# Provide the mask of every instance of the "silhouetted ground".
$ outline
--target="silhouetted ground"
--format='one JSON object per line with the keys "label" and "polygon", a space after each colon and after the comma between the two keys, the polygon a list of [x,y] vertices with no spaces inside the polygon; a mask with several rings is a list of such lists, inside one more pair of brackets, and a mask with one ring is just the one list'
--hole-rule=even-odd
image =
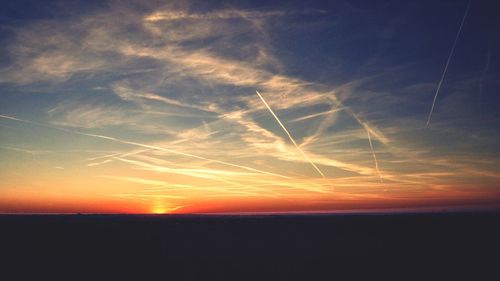
{"label": "silhouetted ground", "polygon": [[142,216],[108,215],[0,216],[0,244],[1,272],[2,280],[26,279],[47,280],[54,278],[98,280],[104,279],[117,280],[122,279],[151,280],[155,277],[162,277],[154,280],[344,280],[348,279],[379,280],[500,280],[500,213],[470,213],[464,214],[337,215],[223,216]]}

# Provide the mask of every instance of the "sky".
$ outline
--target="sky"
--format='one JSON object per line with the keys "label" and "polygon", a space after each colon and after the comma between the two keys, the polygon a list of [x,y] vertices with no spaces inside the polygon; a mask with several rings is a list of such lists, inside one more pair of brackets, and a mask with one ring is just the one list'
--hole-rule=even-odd
{"label": "sky", "polygon": [[474,207],[500,207],[500,68],[500,21],[497,1],[398,1],[394,0],[364,1],[38,1],[17,0],[0,3],[0,213],[205,213],[322,212]]}

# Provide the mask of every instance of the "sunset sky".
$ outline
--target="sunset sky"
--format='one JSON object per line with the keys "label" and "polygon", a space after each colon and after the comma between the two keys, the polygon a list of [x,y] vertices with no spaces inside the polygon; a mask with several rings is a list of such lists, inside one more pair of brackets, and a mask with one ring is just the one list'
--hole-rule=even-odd
{"label": "sunset sky", "polygon": [[18,1],[0,3],[0,213],[177,213],[359,211],[389,209],[500,207],[500,35],[500,21],[494,1],[440,1],[208,1]]}

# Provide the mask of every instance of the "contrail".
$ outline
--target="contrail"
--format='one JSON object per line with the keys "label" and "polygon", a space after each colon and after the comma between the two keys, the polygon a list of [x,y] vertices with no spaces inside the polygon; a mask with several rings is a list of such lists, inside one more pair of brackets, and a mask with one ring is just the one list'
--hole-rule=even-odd
{"label": "contrail", "polygon": [[108,159],[105,160],[101,162],[95,162],[87,164],[88,167],[98,166],[101,165],[112,162],[112,160]]}
{"label": "contrail", "polygon": [[98,135],[80,132],[57,127],[35,122],[31,121],[8,116],[4,115],[0,115],[0,118],[4,118],[21,122],[54,129],[70,133],[97,138],[99,138],[121,143],[126,144],[132,145],[145,148],[157,150],[164,151],[171,153],[185,156],[203,160],[212,162],[243,169],[264,174],[290,179],[290,177],[274,173],[264,171],[245,166],[208,158],[187,153],[173,150],[161,147],[143,144],[119,139],[112,137],[102,135]]}
{"label": "contrail", "polygon": [[375,167],[380,179],[380,182],[383,183],[383,180],[382,175],[379,169],[378,164],[377,158],[374,150],[370,134],[369,130],[366,127],[365,129],[367,133],[369,143],[374,160],[375,164]]}
{"label": "contrail", "polygon": [[322,112],[309,115],[297,118],[290,121],[287,122],[290,123],[291,123],[305,120],[320,116],[329,114],[334,113],[340,111],[344,109],[343,107],[339,107],[341,108],[337,108]]}
{"label": "contrail", "polygon": [[358,124],[362,126],[367,130],[371,132],[371,134],[375,136],[377,140],[387,145],[390,141],[387,137],[377,130],[371,127],[370,126],[367,122],[363,121],[360,117],[349,108],[345,108],[346,112],[354,118],[358,123]]}
{"label": "contrail", "polygon": [[488,71],[489,69],[491,58],[491,50],[492,49],[488,48],[488,52],[487,57],[485,68],[484,68],[479,81],[479,105],[481,108],[483,89],[483,83],[484,77]]}
{"label": "contrail", "polygon": [[264,104],[285,132],[289,138],[296,148],[303,156],[316,170],[324,179],[326,177],[323,173],[313,162],[304,152],[297,144],[291,135],[274,112],[270,107],[265,100],[257,90],[256,92],[257,94],[260,98]]}
{"label": "contrail", "polygon": [[347,113],[348,111],[352,117],[356,119],[359,124],[364,128],[367,133],[369,143],[372,154],[374,159],[375,165],[375,167],[380,179],[380,182],[383,183],[383,178],[378,166],[378,162],[374,149],[371,138],[370,130],[372,132],[379,141],[385,144],[387,144],[389,141],[386,137],[378,133],[371,128],[367,123],[367,122],[362,121],[351,109],[347,109]]}
{"label": "contrail", "polygon": [[468,13],[471,1],[469,1],[463,17],[459,28],[457,33],[449,55],[443,72],[440,80],[438,84],[432,104],[431,109],[429,113],[428,118],[426,125],[426,128],[428,128],[430,123],[431,118],[434,108],[436,100],[442,84],[444,80],[446,72],[452,57],[459,37],[466,18]]}

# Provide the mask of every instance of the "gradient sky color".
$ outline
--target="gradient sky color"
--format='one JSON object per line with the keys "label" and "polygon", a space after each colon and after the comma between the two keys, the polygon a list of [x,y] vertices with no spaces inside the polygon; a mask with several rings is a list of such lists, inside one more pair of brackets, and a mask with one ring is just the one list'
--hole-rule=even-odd
{"label": "gradient sky color", "polygon": [[[1,1],[0,18],[0,212],[70,213],[187,213],[332,211],[407,208],[500,207],[500,81],[499,77],[500,23],[496,1],[472,1],[458,37],[458,31],[469,1],[339,1],[77,1]],[[439,90],[429,127],[425,127],[438,86]]]}

